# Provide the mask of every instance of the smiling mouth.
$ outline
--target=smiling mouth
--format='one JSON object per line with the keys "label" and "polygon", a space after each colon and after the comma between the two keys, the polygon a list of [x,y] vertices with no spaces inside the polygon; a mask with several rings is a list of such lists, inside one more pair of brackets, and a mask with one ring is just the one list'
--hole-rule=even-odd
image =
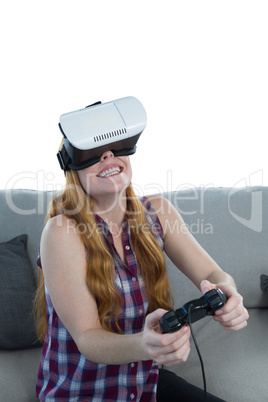
{"label": "smiling mouth", "polygon": [[103,171],[97,175],[97,177],[104,178],[105,178],[119,174],[123,169],[122,167],[116,166],[117,167],[113,167]]}

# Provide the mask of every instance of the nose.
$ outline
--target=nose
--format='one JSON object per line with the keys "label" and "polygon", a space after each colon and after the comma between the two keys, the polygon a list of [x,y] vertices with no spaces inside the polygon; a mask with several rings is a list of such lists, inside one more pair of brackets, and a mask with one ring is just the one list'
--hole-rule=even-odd
{"label": "nose", "polygon": [[109,151],[104,152],[101,157],[100,160],[103,161],[109,158],[113,158],[114,156],[113,152],[109,150]]}

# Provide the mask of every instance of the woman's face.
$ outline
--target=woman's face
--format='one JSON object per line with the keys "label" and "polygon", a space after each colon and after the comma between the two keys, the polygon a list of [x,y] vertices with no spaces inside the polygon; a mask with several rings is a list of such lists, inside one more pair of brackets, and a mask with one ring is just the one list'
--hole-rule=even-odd
{"label": "woman's face", "polygon": [[106,151],[101,157],[99,162],[85,169],[78,171],[78,175],[81,183],[84,189],[93,199],[101,196],[123,192],[127,188],[131,181],[132,175],[132,171],[129,158],[128,156],[115,157],[111,151]]}

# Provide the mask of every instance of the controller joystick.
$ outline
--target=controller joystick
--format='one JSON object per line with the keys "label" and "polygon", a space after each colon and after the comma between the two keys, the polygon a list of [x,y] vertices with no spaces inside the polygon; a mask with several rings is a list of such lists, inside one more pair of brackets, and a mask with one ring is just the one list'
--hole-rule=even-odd
{"label": "controller joystick", "polygon": [[166,333],[173,332],[180,330],[183,326],[189,324],[189,316],[188,312],[191,305],[191,323],[193,323],[208,315],[214,315],[215,311],[216,311],[223,307],[227,300],[226,296],[219,288],[213,289],[205,293],[201,298],[193,300],[183,305],[181,308],[167,312],[161,318],[159,322],[162,333]]}

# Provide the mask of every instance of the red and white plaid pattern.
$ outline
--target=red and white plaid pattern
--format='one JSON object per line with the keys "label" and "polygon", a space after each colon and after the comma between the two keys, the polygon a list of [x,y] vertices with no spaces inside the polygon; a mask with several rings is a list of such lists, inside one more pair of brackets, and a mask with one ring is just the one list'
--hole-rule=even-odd
{"label": "red and white plaid pattern", "polygon": [[[86,359],[79,351],[74,341],[54,310],[47,288],[45,286],[48,328],[37,378],[37,395],[41,401],[91,401],[95,402],[110,401],[134,401],[151,402],[156,400],[156,392],[158,376],[158,364],[151,360],[119,365],[107,365],[94,363]],[[106,223],[97,215],[96,220],[104,235],[115,264],[115,279],[116,285],[123,298],[124,308],[118,318],[118,323],[124,334],[132,334],[142,331],[148,307],[148,300],[145,287],[137,265],[136,257],[132,249],[129,229],[127,223],[123,224],[123,243],[127,264],[124,263],[114,248],[113,240]],[[147,198],[143,197],[141,201],[144,207],[148,223],[155,237],[163,249],[163,234],[160,222],[151,204]],[[114,331],[116,331],[115,323],[112,323]],[[37,265],[41,266],[40,258]]]}

